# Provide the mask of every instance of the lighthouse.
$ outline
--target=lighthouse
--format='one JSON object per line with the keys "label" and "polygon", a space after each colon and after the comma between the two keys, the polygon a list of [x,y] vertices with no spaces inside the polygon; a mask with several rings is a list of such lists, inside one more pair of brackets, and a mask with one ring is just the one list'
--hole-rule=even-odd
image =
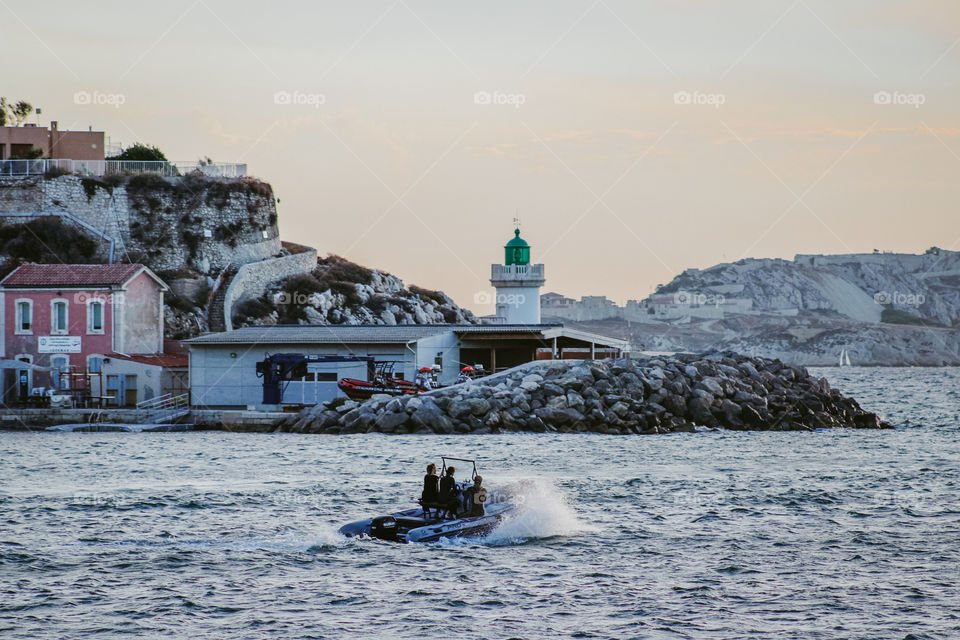
{"label": "lighthouse", "polygon": [[504,264],[493,264],[491,271],[491,285],[496,289],[496,315],[498,322],[509,324],[540,324],[540,289],[545,282],[544,264],[530,264],[530,245],[521,237],[519,227],[513,231],[515,236],[504,245],[505,255]]}

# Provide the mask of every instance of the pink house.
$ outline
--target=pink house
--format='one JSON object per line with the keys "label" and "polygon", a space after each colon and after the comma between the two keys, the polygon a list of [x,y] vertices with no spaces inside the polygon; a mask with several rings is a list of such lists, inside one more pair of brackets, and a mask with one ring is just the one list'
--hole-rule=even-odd
{"label": "pink house", "polygon": [[162,387],[160,379],[149,384],[148,375],[129,366],[139,360],[133,356],[163,354],[163,294],[168,288],[150,269],[141,264],[84,265],[72,264],[24,264],[0,281],[0,326],[3,336],[0,358],[28,363],[35,366],[23,369],[3,368],[3,403],[22,402],[34,387],[43,387],[74,395],[76,402],[89,402],[92,397],[108,404],[126,406],[159,394]]}

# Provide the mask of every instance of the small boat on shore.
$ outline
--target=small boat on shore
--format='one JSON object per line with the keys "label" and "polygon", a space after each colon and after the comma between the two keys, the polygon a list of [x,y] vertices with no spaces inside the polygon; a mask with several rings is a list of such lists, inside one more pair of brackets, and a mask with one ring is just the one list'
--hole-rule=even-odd
{"label": "small boat on shore", "polygon": [[391,361],[377,361],[371,380],[365,380],[353,378],[343,378],[338,381],[338,387],[350,400],[365,400],[376,394],[401,395],[422,393],[426,389],[415,383],[394,375],[394,367],[396,363]]}

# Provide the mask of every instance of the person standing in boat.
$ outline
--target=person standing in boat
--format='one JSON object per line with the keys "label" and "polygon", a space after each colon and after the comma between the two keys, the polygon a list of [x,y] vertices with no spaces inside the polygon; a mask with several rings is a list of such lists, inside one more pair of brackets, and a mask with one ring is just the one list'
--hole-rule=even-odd
{"label": "person standing in boat", "polygon": [[425,476],[421,501],[424,504],[437,504],[440,500],[440,479],[437,473],[437,466],[431,462],[427,467]]}
{"label": "person standing in boat", "polygon": [[457,510],[459,499],[458,494],[459,492],[454,475],[456,470],[454,466],[450,466],[446,468],[444,477],[440,479],[439,486],[439,491],[440,495],[439,502],[445,506],[451,517],[455,518],[457,515]]}

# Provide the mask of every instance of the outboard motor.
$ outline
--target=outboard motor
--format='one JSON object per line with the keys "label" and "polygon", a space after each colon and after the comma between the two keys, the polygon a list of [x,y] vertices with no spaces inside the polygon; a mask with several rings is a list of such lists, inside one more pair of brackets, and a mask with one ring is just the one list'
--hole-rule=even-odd
{"label": "outboard motor", "polygon": [[396,520],[393,516],[383,516],[372,519],[372,526],[371,530],[372,536],[384,540],[397,541],[398,524]]}

